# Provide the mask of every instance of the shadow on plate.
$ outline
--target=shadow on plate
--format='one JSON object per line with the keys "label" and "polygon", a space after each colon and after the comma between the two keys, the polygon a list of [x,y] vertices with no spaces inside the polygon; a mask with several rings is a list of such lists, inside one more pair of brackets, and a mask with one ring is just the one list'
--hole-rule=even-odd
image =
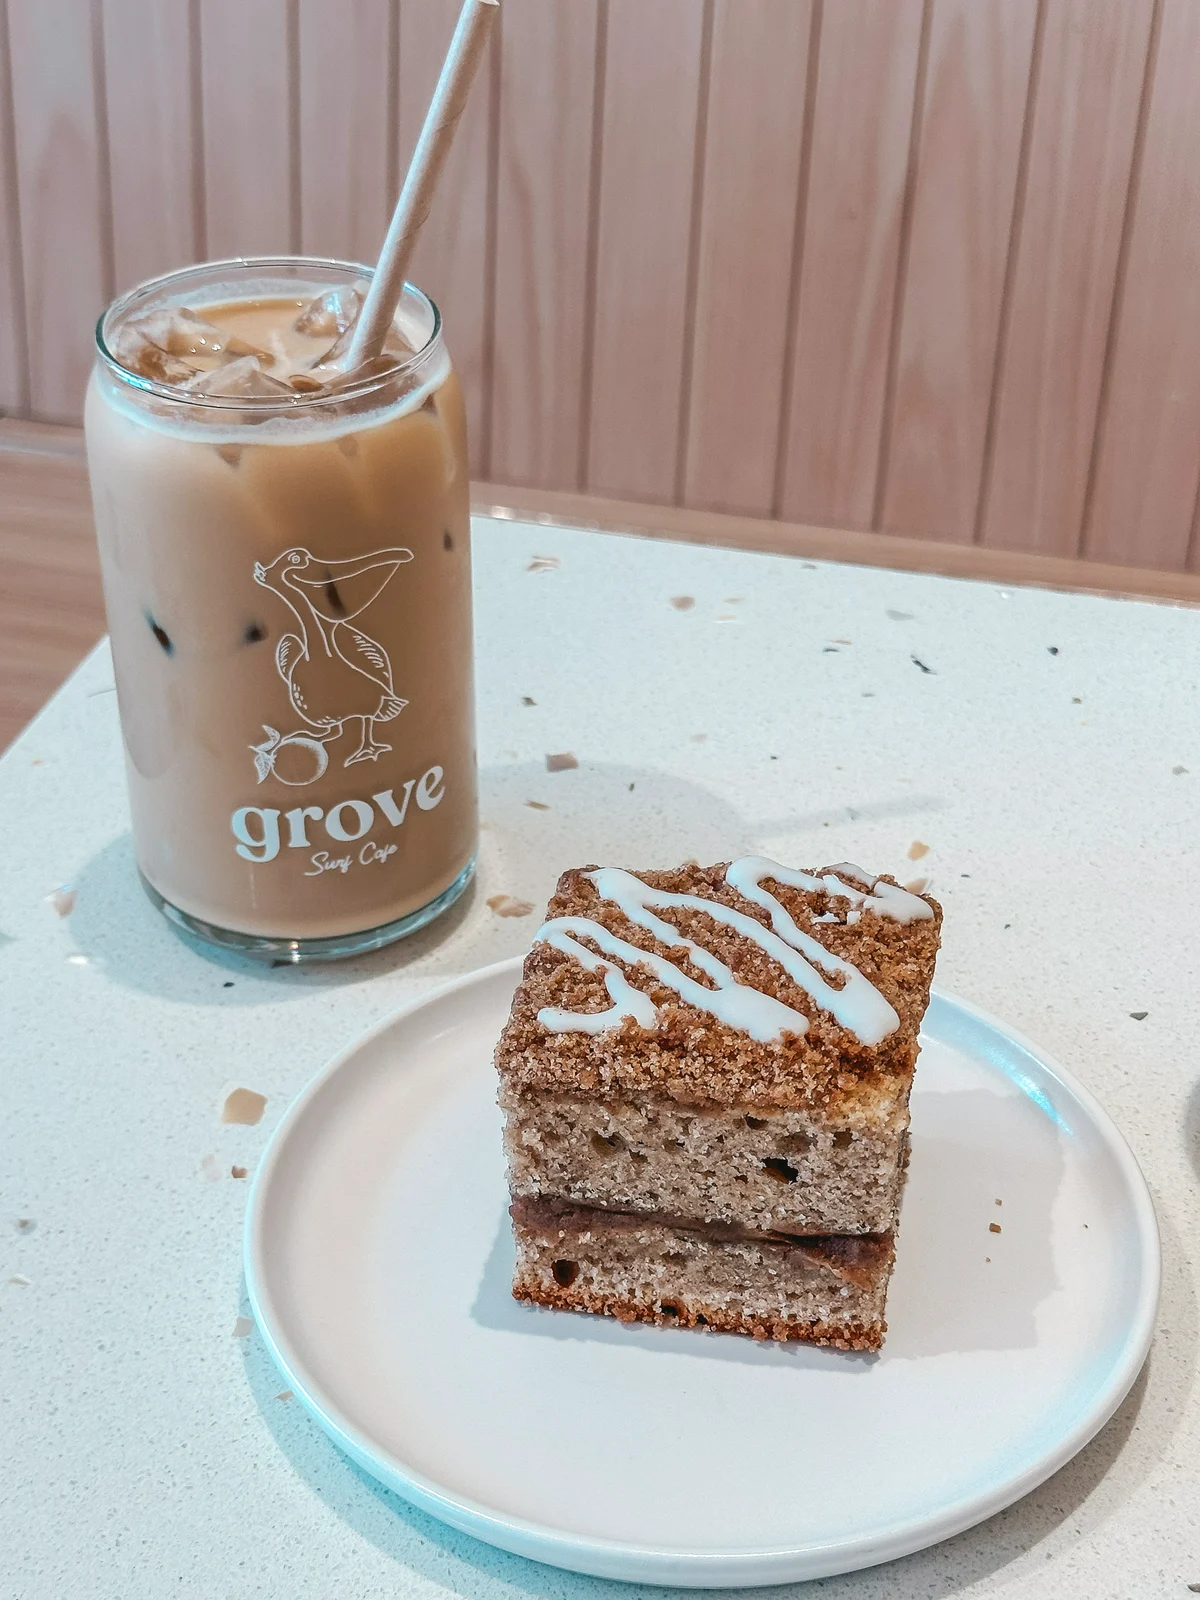
{"label": "shadow on plate", "polygon": [[[919,1092],[913,1099],[912,1155],[902,1208],[896,1270],[888,1300],[889,1333],[882,1360],[913,1359],[948,1353],[1025,1348],[1035,1345],[1037,1308],[1059,1287],[1053,1260],[1050,1217],[1065,1168],[1054,1124],[1022,1095],[971,1090],[951,1092]],[[993,1236],[992,1224],[1004,1230]]]}
{"label": "shadow on plate", "polygon": [[[702,1358],[868,1373],[877,1362],[977,1351],[1027,1348],[1035,1345],[1038,1306],[1057,1289],[1049,1221],[1064,1169],[1054,1125],[1021,1095],[971,1091],[922,1093],[914,1102],[913,1155],[903,1205],[897,1269],[888,1300],[889,1333],[881,1356],[862,1356],[695,1330],[651,1328],[584,1314],[552,1312],[512,1300],[513,1247],[507,1216],[502,1215],[471,1312],[478,1324],[503,1332],[614,1345],[635,1344],[649,1353],[690,1353]],[[1001,1218],[1009,1239],[989,1233],[989,1224]],[[959,1196],[959,1204],[947,1205],[946,1196]],[[972,1129],[987,1136],[974,1141]]]}

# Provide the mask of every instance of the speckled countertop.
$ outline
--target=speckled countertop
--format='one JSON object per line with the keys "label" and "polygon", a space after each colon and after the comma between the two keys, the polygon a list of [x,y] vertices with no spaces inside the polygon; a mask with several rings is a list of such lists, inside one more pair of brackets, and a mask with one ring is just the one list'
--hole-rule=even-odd
{"label": "speckled countertop", "polygon": [[[524,949],[535,923],[488,907],[500,894],[539,905],[565,865],[603,859],[637,867],[760,849],[802,866],[852,858],[905,879],[927,874],[947,910],[939,982],[1033,1035],[1093,1089],[1130,1141],[1154,1191],[1164,1242],[1164,1288],[1158,1335],[1145,1372],[1113,1421],[1067,1468],[1009,1511],[943,1545],[891,1565],[810,1586],[831,1598],[984,1596],[1159,1600],[1200,1582],[1200,1390],[1196,1376],[1200,1271],[1200,900],[1200,612],[482,520],[476,542],[483,844],[477,889],[443,924],[386,953],[325,970],[265,969],[191,950],[153,912],[134,880],[111,670],[101,646],[0,763],[0,1595],[58,1600],[151,1597],[587,1596],[630,1591],[534,1565],[454,1534],[371,1484],[289,1399],[245,1315],[240,1232],[248,1181],[273,1125],[308,1077],[366,1026],[436,982]],[[267,1096],[258,1125],[222,1125],[218,1109],[235,1085]],[[547,772],[547,754],[574,753],[578,769]]]}

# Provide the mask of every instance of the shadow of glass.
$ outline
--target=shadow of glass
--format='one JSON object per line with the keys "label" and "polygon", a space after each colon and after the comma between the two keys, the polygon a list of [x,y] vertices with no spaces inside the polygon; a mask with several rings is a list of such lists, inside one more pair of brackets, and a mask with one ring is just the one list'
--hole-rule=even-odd
{"label": "shadow of glass", "polygon": [[353,984],[415,964],[452,937],[471,915],[477,895],[475,884],[434,924],[388,948],[343,961],[300,966],[254,960],[210,946],[179,931],[152,906],[138,879],[130,833],[119,836],[87,862],[74,881],[78,899],[70,921],[76,947],[116,982],[160,998],[191,1004],[255,1004],[303,995],[317,989]]}
{"label": "shadow of glass", "polygon": [[[708,864],[760,849],[769,838],[821,833],[825,826],[850,820],[924,816],[945,804],[934,796],[916,795],[876,800],[867,797],[850,807],[755,819],[744,818],[725,798],[699,784],[660,770],[584,760],[578,768],[550,775],[539,763],[522,762],[486,767],[481,771],[481,807],[492,855],[509,891],[533,898],[524,887],[551,889],[560,871],[583,864],[608,863],[633,868],[668,868],[690,858]],[[817,838],[801,866],[822,865],[825,842]]]}
{"label": "shadow of glass", "polygon": [[[859,821],[873,822],[906,818],[914,820],[944,809],[946,802],[937,796],[914,794],[880,800],[867,800],[805,813],[758,820],[754,825],[756,834],[764,838],[786,837]],[[815,867],[826,863],[814,859],[804,864]]]}
{"label": "shadow of glass", "polygon": [[696,783],[662,770],[583,760],[578,768],[550,775],[540,763],[522,762],[486,767],[481,770],[481,808],[487,845],[498,870],[526,899],[525,885],[544,885],[549,892],[561,871],[587,863],[617,863],[633,868],[671,867],[690,857],[707,862],[724,860],[754,844],[747,822],[724,797]]}
{"label": "shadow of glass", "polygon": [[[116,981],[136,990],[191,1004],[251,1004],[364,981],[421,963],[426,976],[438,980],[526,951],[539,912],[566,868],[605,861],[635,868],[670,867],[689,857],[707,863],[762,849],[768,837],[821,831],[828,818],[823,812],[749,823],[725,798],[702,785],[658,769],[585,761],[577,769],[551,774],[534,761],[487,766],[480,771],[482,833],[476,885],[437,922],[393,946],[362,957],[319,965],[276,967],[205,946],[173,929],[151,906],[138,883],[130,834],[119,836],[87,862],[74,881],[79,897],[70,923],[79,949]],[[863,802],[856,815],[920,814],[940,803],[926,796],[897,801]],[[487,907],[488,898],[500,893],[528,902],[533,909],[523,917],[501,917]],[[803,865],[819,865],[824,858],[816,840]]]}
{"label": "shadow of glass", "polygon": [[[480,775],[482,829],[478,875],[469,891],[435,923],[396,944],[365,956],[326,964],[274,966],[209,947],[177,931],[151,906],[138,881],[130,834],[118,837],[86,863],[74,881],[78,896],[71,927],[78,947],[120,984],[186,1003],[252,1004],[363,981],[421,963],[429,979],[452,976],[526,950],[539,912],[565,868],[606,860],[637,866],[673,865],[686,855],[714,861],[750,846],[743,820],[725,800],[700,786],[653,769],[589,763],[575,771],[552,775],[533,763],[483,768]],[[524,917],[499,917],[486,906],[487,897],[500,891],[530,903],[532,911]],[[546,792],[548,811],[533,810],[525,802]]]}
{"label": "shadow of glass", "polygon": [[[837,856],[824,829],[847,820],[846,811],[800,813],[757,820],[744,817],[723,796],[697,782],[656,769],[582,760],[578,768],[550,775],[541,764],[527,761],[487,767],[481,772],[481,868],[482,898],[500,891],[532,904],[534,916],[551,896],[561,872],[573,866],[607,863],[635,869],[672,867],[687,859],[710,863],[783,847],[790,863],[816,867]],[[531,920],[486,916],[476,928],[475,965],[525,951],[534,925]],[[915,796],[894,800],[863,799],[854,816],[873,818],[924,814],[942,803],[929,796]]]}

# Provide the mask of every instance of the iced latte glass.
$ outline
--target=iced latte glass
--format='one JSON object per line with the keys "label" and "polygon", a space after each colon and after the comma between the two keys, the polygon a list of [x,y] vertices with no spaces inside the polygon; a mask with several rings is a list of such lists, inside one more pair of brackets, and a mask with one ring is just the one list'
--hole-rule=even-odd
{"label": "iced latte glass", "polygon": [[434,304],[407,285],[385,356],[357,375],[338,369],[369,269],[354,264],[286,258],[205,264],[147,283],[113,304],[97,328],[98,356],[85,407],[88,457],[127,767],[137,864],[150,897],[176,924],[220,945],[282,959],[341,956],[377,947],[422,926],[453,902],[471,879],[477,838],[468,486],[463,405]]}

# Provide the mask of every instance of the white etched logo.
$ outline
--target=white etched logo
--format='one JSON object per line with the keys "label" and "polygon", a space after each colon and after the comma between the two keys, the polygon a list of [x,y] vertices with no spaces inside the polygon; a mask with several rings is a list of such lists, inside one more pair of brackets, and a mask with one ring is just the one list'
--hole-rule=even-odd
{"label": "white etched logo", "polygon": [[440,764],[431,766],[416,779],[407,779],[397,800],[395,787],[379,791],[364,799],[341,800],[327,812],[319,805],[299,805],[285,812],[276,807],[240,806],[229,819],[238,855],[246,861],[265,864],[277,858],[282,848],[309,852],[320,837],[309,839],[309,830],[320,826],[333,845],[359,845],[358,851],[338,855],[322,848],[310,856],[309,877],[333,870],[345,873],[355,865],[383,864],[399,850],[397,843],[380,843],[368,836],[380,820],[399,830],[405,824],[411,798],[422,813],[437,809],[446,793],[445,774]]}
{"label": "white etched logo", "polygon": [[[353,623],[380,595],[401,565],[413,559],[411,550],[392,547],[350,560],[323,561],[301,546],[287,550],[268,566],[255,562],[254,580],[277,596],[291,612],[299,629],[282,635],[274,657],[292,707],[306,726],[286,734],[264,723],[265,742],[251,747],[259,783],[271,775],[288,786],[307,786],[322,776],[330,763],[326,746],[350,731],[359,733],[357,746],[344,758],[343,765],[375,760],[393,747],[375,740],[375,724],[392,721],[409,702],[395,693],[390,659],[385,649]],[[312,756],[312,769],[300,777],[276,770],[281,750],[296,747]]]}

